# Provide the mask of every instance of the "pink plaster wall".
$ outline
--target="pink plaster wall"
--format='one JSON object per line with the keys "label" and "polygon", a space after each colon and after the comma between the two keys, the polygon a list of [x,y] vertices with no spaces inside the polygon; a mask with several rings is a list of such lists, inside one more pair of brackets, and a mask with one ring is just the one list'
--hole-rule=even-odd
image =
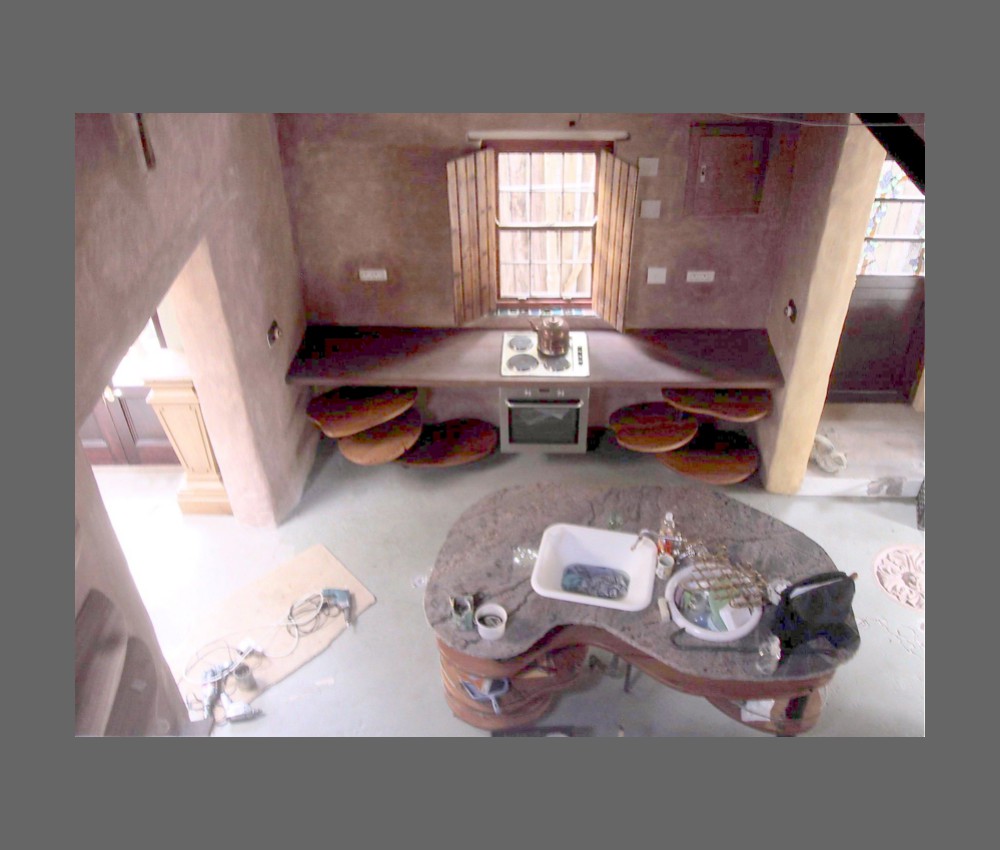
{"label": "pink plaster wall", "polygon": [[[747,328],[764,326],[782,243],[786,200],[791,188],[796,130],[790,125],[775,125],[761,211],[755,216],[692,217],[684,214],[683,203],[687,175],[690,125],[695,120],[735,122],[739,119],[715,114],[519,114],[422,113],[414,114],[281,114],[276,119],[297,252],[301,263],[307,321],[314,323],[431,326],[453,326],[451,249],[445,162],[476,149],[466,138],[470,130],[567,130],[572,120],[575,130],[624,130],[631,137],[616,144],[616,154],[634,164],[641,157],[659,157],[658,175],[640,179],[638,200],[661,200],[660,219],[636,219],[626,326],[632,328],[663,327]],[[369,265],[388,269],[389,283],[361,285],[357,279],[357,268]],[[715,269],[715,283],[694,285],[684,282],[687,269]],[[647,266],[667,267],[667,285],[646,286]]]}
{"label": "pink plaster wall", "polygon": [[[305,325],[297,261],[294,255],[273,117],[266,114],[157,114],[146,114],[146,124],[156,157],[155,169],[146,170],[132,114],[77,116],[76,127],[76,426],[80,427],[118,363],[199,245],[206,246],[211,265],[191,294],[184,348],[235,517],[251,525],[277,524],[296,505],[313,459],[317,436],[302,413],[307,400],[301,390],[289,388],[283,379]],[[274,318],[284,332],[275,347],[268,347],[265,332]]]}
{"label": "pink plaster wall", "polygon": [[[125,637],[143,642],[152,659],[151,669],[140,671],[140,680],[122,683],[126,694],[134,687],[155,689],[149,716],[135,716],[134,722],[143,727],[142,734],[178,735],[189,725],[188,712],[160,650],[153,626],[133,580],[127,563],[102,502],[92,470],[77,439],[75,454],[75,610],[78,614],[89,593],[96,592],[108,597],[121,617]],[[81,665],[75,672],[78,699],[85,693],[95,693],[82,685],[88,677],[107,678],[113,689],[95,695],[95,701],[100,701],[109,711],[119,682],[111,676],[103,677],[99,668],[115,668],[113,645],[102,652],[100,648],[88,647],[93,654],[88,664]],[[106,712],[95,711],[97,705],[88,705],[84,714],[100,715]],[[80,734],[102,734],[100,729],[84,729]]]}

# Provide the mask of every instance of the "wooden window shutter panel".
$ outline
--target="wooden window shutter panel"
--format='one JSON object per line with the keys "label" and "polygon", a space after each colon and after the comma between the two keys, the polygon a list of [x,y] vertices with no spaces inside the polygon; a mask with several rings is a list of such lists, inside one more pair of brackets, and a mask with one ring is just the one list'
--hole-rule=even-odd
{"label": "wooden window shutter panel", "polygon": [[497,293],[496,176],[496,159],[494,151],[487,149],[447,163],[448,189],[452,247],[455,318],[457,324],[463,324],[495,310]]}
{"label": "wooden window shutter panel", "polygon": [[606,152],[602,152],[599,165],[598,194],[598,220],[595,238],[595,254],[593,284],[593,305],[596,313],[620,331],[624,331],[624,320],[638,182],[638,168]]}

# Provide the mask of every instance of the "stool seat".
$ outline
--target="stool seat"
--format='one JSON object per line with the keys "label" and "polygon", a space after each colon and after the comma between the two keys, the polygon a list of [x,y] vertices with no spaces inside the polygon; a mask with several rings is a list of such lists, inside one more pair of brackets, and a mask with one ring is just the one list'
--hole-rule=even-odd
{"label": "stool seat", "polygon": [[307,406],[307,415],[322,431],[328,437],[338,439],[356,434],[395,418],[413,405],[417,396],[417,388],[405,388],[358,386],[347,386],[338,388],[312,399]]}
{"label": "stool seat", "polygon": [[422,428],[422,417],[417,409],[412,407],[395,418],[353,435],[338,439],[338,447],[342,455],[351,462],[361,465],[376,465],[390,462],[398,458],[414,445],[420,436]]}
{"label": "stool seat", "polygon": [[729,485],[743,482],[758,470],[760,458],[756,447],[743,433],[717,430],[711,426],[706,429],[703,425],[693,440],[678,450],[656,454],[655,458],[669,468],[686,476],[714,485]]}
{"label": "stool seat", "polygon": [[747,423],[762,419],[770,413],[772,408],[772,393],[766,389],[684,389],[664,388],[661,393],[668,403],[679,410],[694,414],[708,416],[725,421]]}
{"label": "stool seat", "polygon": [[417,442],[396,461],[411,466],[448,467],[472,462],[492,454],[499,443],[499,428],[480,419],[462,418],[425,426]]}
{"label": "stool seat", "polygon": [[609,418],[609,425],[618,443],[624,447],[638,452],[655,453],[675,450],[693,439],[698,429],[698,423],[695,417],[680,412],[664,402],[646,402],[627,406],[614,411]]}

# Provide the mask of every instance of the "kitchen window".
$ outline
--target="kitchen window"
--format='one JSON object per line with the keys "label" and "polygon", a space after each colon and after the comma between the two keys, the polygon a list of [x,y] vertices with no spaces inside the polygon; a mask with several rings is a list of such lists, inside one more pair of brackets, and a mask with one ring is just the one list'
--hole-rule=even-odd
{"label": "kitchen window", "polygon": [[885,276],[923,276],[925,267],[925,196],[894,160],[887,159],[883,166],[866,230],[864,243],[856,275]]}
{"label": "kitchen window", "polygon": [[490,147],[448,163],[447,171],[454,274],[453,279],[456,324],[465,324],[508,306],[541,307],[588,307],[620,331],[623,326],[638,178],[638,168],[612,155],[604,143],[563,145],[539,142],[529,146],[520,142],[517,149]]}
{"label": "kitchen window", "polygon": [[594,152],[540,152],[499,152],[497,156],[498,186],[499,304],[514,304],[521,302],[571,303],[590,308],[596,212],[597,156]]}

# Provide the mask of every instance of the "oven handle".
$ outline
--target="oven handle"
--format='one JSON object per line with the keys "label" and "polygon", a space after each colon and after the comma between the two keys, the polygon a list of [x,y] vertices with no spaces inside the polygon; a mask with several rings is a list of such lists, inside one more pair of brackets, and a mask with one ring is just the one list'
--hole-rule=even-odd
{"label": "oven handle", "polygon": [[555,407],[560,407],[572,409],[582,409],[584,402],[581,400],[571,400],[548,402],[543,402],[535,400],[520,400],[507,398],[505,401],[508,407],[538,407],[551,409]]}

